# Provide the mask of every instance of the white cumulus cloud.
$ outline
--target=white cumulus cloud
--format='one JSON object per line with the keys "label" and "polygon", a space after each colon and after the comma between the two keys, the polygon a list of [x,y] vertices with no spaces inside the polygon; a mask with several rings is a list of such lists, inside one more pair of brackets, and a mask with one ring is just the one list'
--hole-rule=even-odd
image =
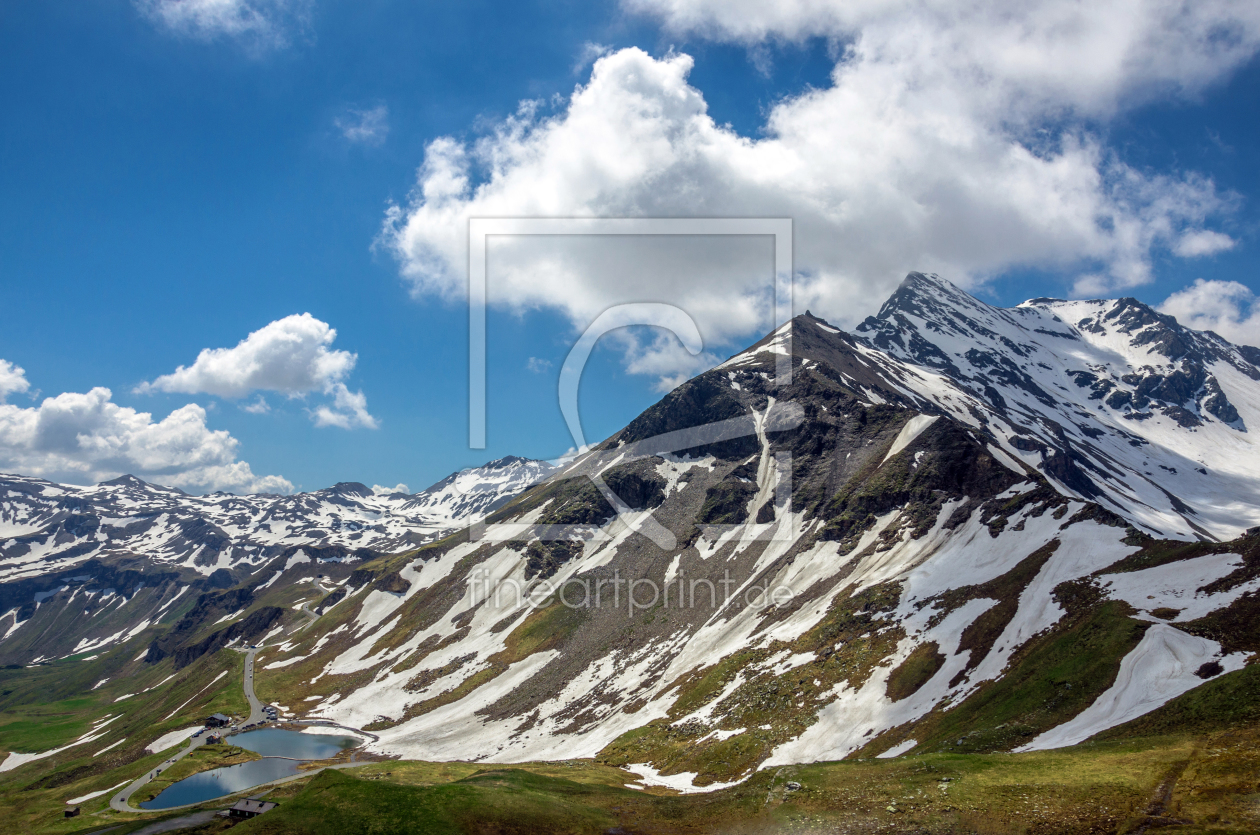
{"label": "white cumulus cloud", "polygon": [[135,0],[136,7],[147,17],[176,34],[210,40],[224,36],[236,38],[262,48],[282,47],[287,45],[293,33],[305,26],[309,15],[309,0]]}
{"label": "white cumulus cloud", "polygon": [[38,476],[73,483],[93,483],[130,473],[146,480],[194,491],[223,490],[239,492],[290,492],[294,486],[282,476],[255,476],[248,463],[237,460],[239,442],[226,431],[207,428],[205,409],[189,403],[156,422],[151,414],[115,404],[110,389],[98,387],[86,393],[66,393],[44,399],[38,406],[26,408],[0,403],[0,470]]}
{"label": "white cumulus cloud", "polygon": [[364,110],[350,108],[345,115],[334,120],[335,125],[347,141],[369,145],[378,145],[385,141],[389,131],[388,110],[386,104]]}
{"label": "white cumulus cloud", "polygon": [[[276,392],[295,399],[317,391],[331,398],[331,405],[321,405],[312,412],[316,425],[327,426],[376,428],[376,420],[367,412],[366,399],[362,392],[350,392],[343,381],[357,363],[357,354],[331,347],[336,338],[336,329],[304,312],[277,320],[251,333],[233,348],[202,349],[192,366],[180,366],[173,372],[136,387],[139,394],[157,391],[191,394],[207,394],[228,398],[241,398],[255,392]],[[243,408],[252,413],[265,413],[270,407],[261,396]]]}
{"label": "white cumulus cloud", "polygon": [[[769,111],[760,135],[749,138],[713,121],[702,92],[687,82],[693,59],[673,52],[657,59],[633,47],[597,59],[588,80],[553,112],[534,101],[470,142],[442,136],[428,146],[410,203],[389,211],[382,236],[416,292],[458,298],[464,293],[468,217],[751,216],[794,218],[797,305],[848,326],[873,310],[910,269],[931,270],[971,286],[1023,265],[1058,270],[1082,293],[1108,292],[1149,282],[1156,251],[1201,255],[1229,239],[1207,227],[1236,204],[1196,172],[1136,170],[1108,148],[1097,125],[1154,96],[1195,95],[1254,55],[1260,40],[1260,6],[1241,2],[1172,3],[1134,0],[999,2],[708,2],[635,0],[630,8],[660,16],[673,30],[755,44],[818,35],[835,40],[839,56],[828,86],[786,98]],[[647,300],[674,303],[693,315],[708,346],[736,345],[770,325],[771,250],[767,242],[491,238],[490,302],[518,310],[561,310],[579,330],[612,303]],[[628,362],[654,370],[672,354],[680,363],[695,362],[671,340],[629,339]]]}
{"label": "white cumulus cloud", "polygon": [[1186,233],[1173,248],[1177,255],[1189,258],[1216,254],[1233,248],[1236,242],[1230,236],[1211,230],[1199,230]]}
{"label": "white cumulus cloud", "polygon": [[366,399],[362,391],[352,392],[342,383],[334,383],[329,392],[333,397],[332,405],[320,405],[313,411],[312,416],[317,426],[330,426],[346,429],[361,428],[376,429],[380,424],[367,410]]}
{"label": "white cumulus cloud", "polygon": [[260,393],[253,401],[241,405],[242,410],[252,414],[265,414],[271,411],[270,405]]}
{"label": "white cumulus cloud", "polygon": [[16,393],[22,393],[29,390],[29,383],[25,377],[24,369],[0,358],[0,404],[4,403],[7,396]]}
{"label": "white cumulus cloud", "polygon": [[591,66],[594,61],[613,51],[612,47],[592,41],[587,41],[583,43],[573,67],[574,75],[581,73]]}
{"label": "white cumulus cloud", "polygon": [[371,489],[375,495],[387,495],[395,493],[411,494],[408,485],[404,483],[399,483],[393,487],[389,487],[380,485],[373,485]]}
{"label": "white cumulus cloud", "polygon": [[1192,285],[1172,294],[1158,307],[1161,312],[1172,315],[1182,324],[1198,330],[1211,330],[1237,344],[1260,346],[1260,306],[1255,295],[1249,288],[1235,281],[1197,279]]}

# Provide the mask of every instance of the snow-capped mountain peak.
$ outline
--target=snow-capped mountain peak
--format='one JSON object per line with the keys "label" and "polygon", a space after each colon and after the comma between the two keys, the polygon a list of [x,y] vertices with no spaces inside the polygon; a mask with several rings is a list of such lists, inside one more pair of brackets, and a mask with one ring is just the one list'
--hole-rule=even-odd
{"label": "snow-capped mountain peak", "polygon": [[446,518],[456,525],[459,521],[488,514],[527,488],[545,479],[555,468],[548,462],[508,456],[488,463],[479,468],[464,470],[453,474],[427,489],[410,497],[402,506],[402,510],[410,512],[424,512],[435,518]]}
{"label": "snow-capped mountain peak", "polygon": [[1254,477],[1260,457],[1248,427],[1260,424],[1260,350],[1232,344],[1215,334],[1195,331],[1133,299],[1073,301],[1037,298],[1009,310],[987,305],[940,278],[912,272],[879,312],[856,329],[872,347],[915,366],[940,373],[968,395],[966,402],[924,388],[918,392],[944,412],[980,420],[1009,454],[1044,472],[1068,492],[1097,501],[1152,532],[1179,538],[1229,538],[1260,522],[1260,480]]}

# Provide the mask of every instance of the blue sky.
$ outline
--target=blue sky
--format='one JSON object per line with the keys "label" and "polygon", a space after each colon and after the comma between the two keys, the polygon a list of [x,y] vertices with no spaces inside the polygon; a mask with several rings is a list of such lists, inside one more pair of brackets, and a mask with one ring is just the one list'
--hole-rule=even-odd
{"label": "blue sky", "polygon": [[[1046,62],[1030,71],[993,56],[986,83],[970,88],[971,39],[994,40],[983,3],[940,24],[897,6],[861,19],[796,19],[787,12],[732,17],[712,3],[280,2],[276,0],[86,0],[75,4],[17,3],[0,20],[0,398],[0,469],[83,483],[126,469],[189,489],[315,489],[344,479],[420,489],[454,470],[506,454],[551,458],[571,445],[555,400],[556,371],[590,311],[657,292],[695,313],[712,361],[756,339],[770,323],[753,301],[724,310],[725,299],[752,298],[751,279],[714,271],[703,246],[659,266],[660,282],[637,283],[638,256],[504,251],[505,276],[490,313],[488,449],[467,449],[467,323],[455,237],[468,215],[784,215],[796,217],[800,301],[847,327],[873,311],[907,268],[934,269],[997,304],[1040,295],[1133,295],[1241,341],[1251,340],[1260,172],[1260,27],[1246,5],[1214,4],[1187,31],[1162,32],[1168,4],[1152,3],[1114,67],[1092,42],[1022,44]],[[585,372],[581,404],[588,439],[609,435],[705,361],[682,356],[674,343],[641,333],[606,343]],[[193,366],[203,349],[231,349],[258,331],[302,343],[321,368],[241,371],[245,351]],[[920,24],[949,33],[926,58],[888,34]],[[337,331],[264,329],[303,312]],[[895,79],[914,79],[941,109],[925,113]],[[1101,65],[1077,78],[1053,63],[1080,54]]]}

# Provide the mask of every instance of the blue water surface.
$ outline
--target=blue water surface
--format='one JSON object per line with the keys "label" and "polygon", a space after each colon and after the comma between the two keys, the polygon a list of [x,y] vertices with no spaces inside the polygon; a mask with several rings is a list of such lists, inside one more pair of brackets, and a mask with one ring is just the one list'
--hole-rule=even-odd
{"label": "blue water surface", "polygon": [[326,759],[360,743],[356,737],[309,734],[276,728],[264,728],[229,737],[229,743],[263,755],[263,759],[201,772],[174,783],[149,801],[139,803],[140,809],[159,810],[203,802],[296,774],[303,761]]}
{"label": "blue water surface", "polygon": [[268,757],[288,757],[306,760],[326,759],[335,756],[341,751],[359,744],[357,737],[311,734],[277,728],[265,728],[231,736],[230,743]]}
{"label": "blue water surface", "polygon": [[264,758],[259,760],[215,769],[195,774],[169,786],[153,799],[138,804],[141,809],[159,810],[211,800],[297,773],[301,761],[276,758]]}

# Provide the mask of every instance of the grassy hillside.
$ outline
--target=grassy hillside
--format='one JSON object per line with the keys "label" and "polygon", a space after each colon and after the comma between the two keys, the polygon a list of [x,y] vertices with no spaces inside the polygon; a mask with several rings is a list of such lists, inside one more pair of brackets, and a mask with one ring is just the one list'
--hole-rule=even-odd
{"label": "grassy hillside", "polygon": [[[0,752],[37,753],[68,746],[66,750],[0,774],[0,820],[8,822],[0,831],[67,832],[83,829],[97,812],[115,822],[137,818],[105,811],[112,791],[82,803],[83,818],[63,820],[64,801],[108,789],[135,778],[171,755],[169,751],[150,754],[144,748],[168,732],[196,725],[202,717],[217,711],[241,714],[247,709],[242,690],[243,655],[224,651],[203,657],[176,674],[168,660],[151,666],[129,660],[118,673],[94,690],[83,687],[78,696],[63,697],[76,688],[77,668],[89,666],[73,660],[17,670],[0,670]],[[89,741],[72,744],[86,736]]]}
{"label": "grassy hillside", "polygon": [[[1156,827],[1166,833],[1252,833],[1260,826],[1260,809],[1254,801],[1260,786],[1260,730],[1101,742],[1055,751],[1020,754],[932,754],[888,760],[873,759],[767,769],[740,786],[708,794],[678,796],[666,789],[630,789],[633,774],[584,760],[480,769],[474,764],[378,763],[344,772],[323,772],[302,785],[293,784],[270,794],[280,808],[234,829],[241,835],[391,835],[586,833],[761,833],[766,832],[1013,833],[1044,835],[1137,832]],[[225,823],[216,821],[190,831],[200,833],[223,832]]]}

